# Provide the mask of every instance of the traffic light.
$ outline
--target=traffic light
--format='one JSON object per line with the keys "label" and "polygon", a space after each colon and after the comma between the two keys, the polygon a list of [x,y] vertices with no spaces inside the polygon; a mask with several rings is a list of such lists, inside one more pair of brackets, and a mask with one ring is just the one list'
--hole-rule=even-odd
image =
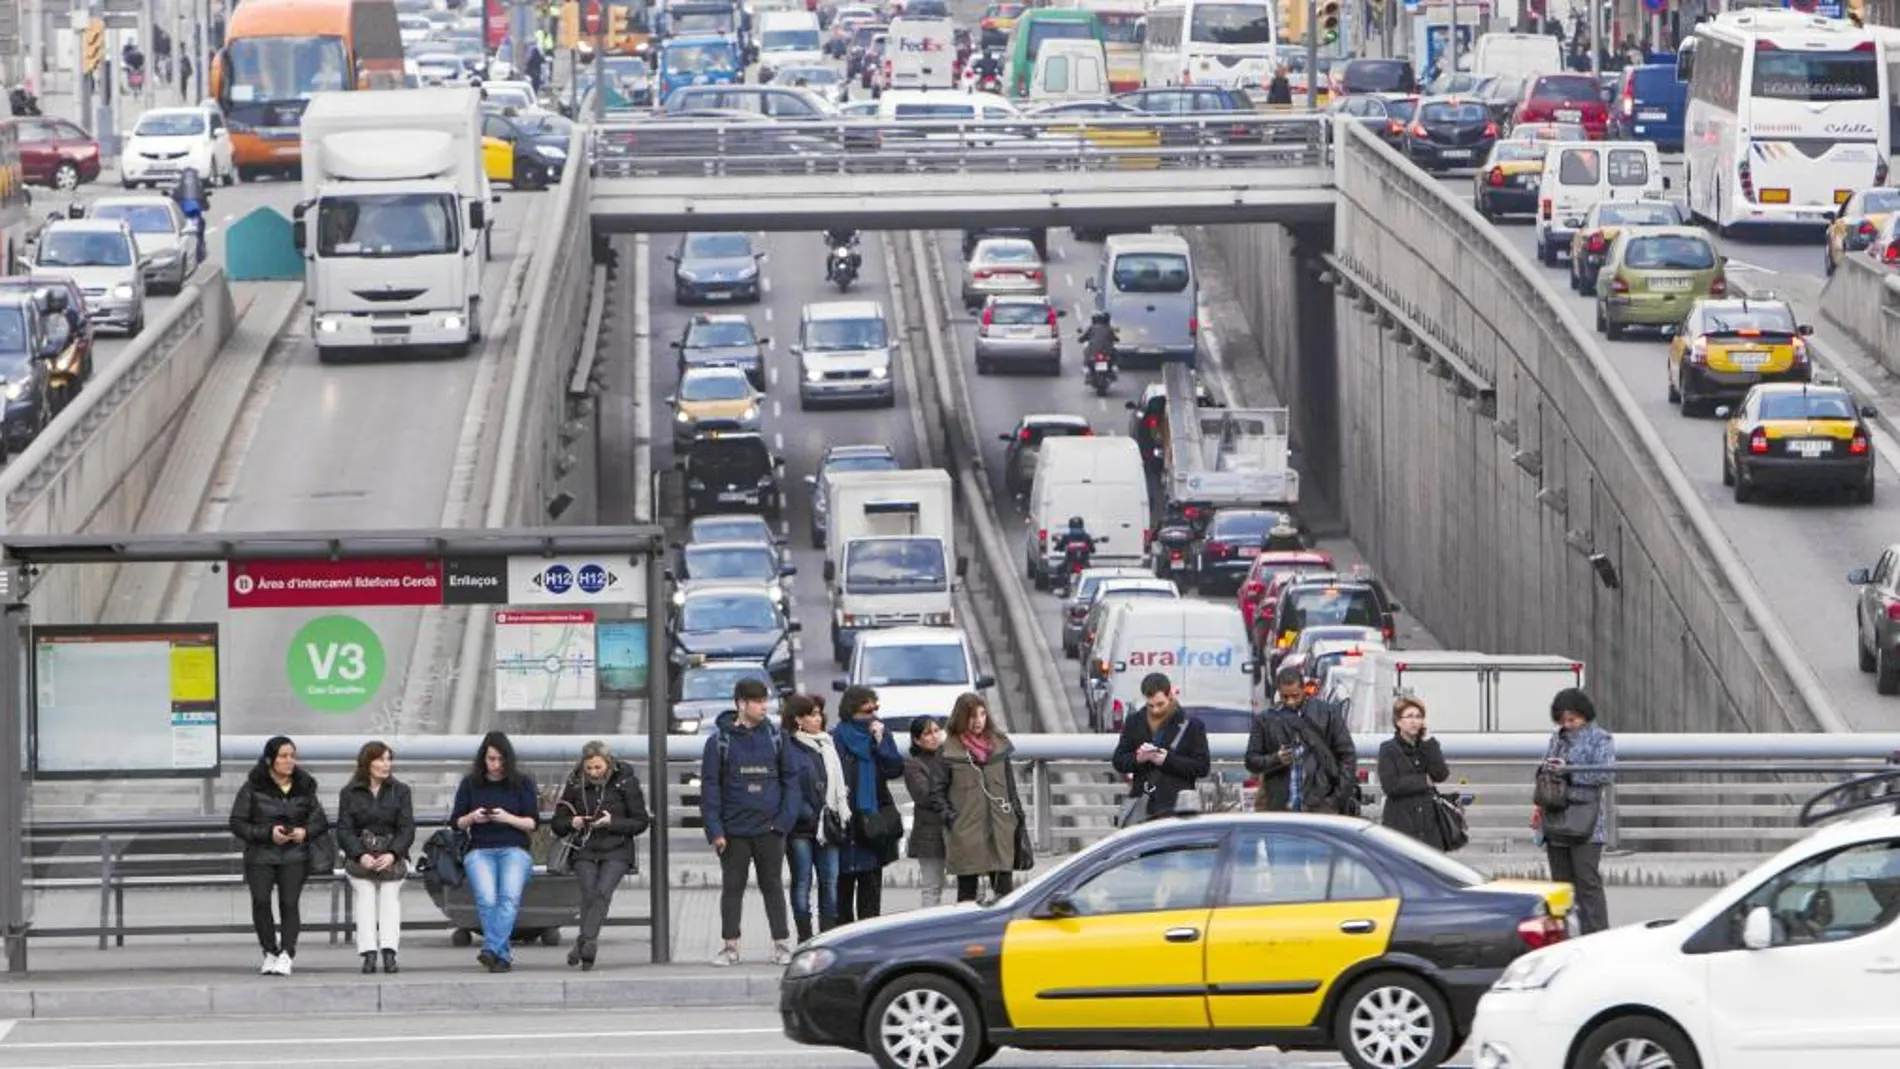
{"label": "traffic light", "polygon": [[105,40],[105,24],[103,19],[93,19],[83,32],[82,65],[85,73],[90,74],[97,70],[105,60],[106,49]]}
{"label": "traffic light", "polygon": [[1319,6],[1319,22],[1320,36],[1323,43],[1332,44],[1338,40],[1341,13],[1339,0],[1326,0]]}
{"label": "traffic light", "polygon": [[608,49],[617,48],[622,40],[626,38],[629,11],[627,7],[619,4],[613,4],[607,8],[608,20],[605,44]]}
{"label": "traffic light", "polygon": [[576,48],[580,39],[580,8],[576,0],[569,0],[560,7],[557,36],[559,47],[570,50]]}

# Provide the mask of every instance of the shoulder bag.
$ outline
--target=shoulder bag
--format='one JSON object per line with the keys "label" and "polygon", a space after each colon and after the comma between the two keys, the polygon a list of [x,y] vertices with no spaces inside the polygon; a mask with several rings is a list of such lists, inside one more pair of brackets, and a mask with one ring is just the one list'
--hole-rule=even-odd
{"label": "shoulder bag", "polygon": [[[1139,789],[1123,802],[1114,821],[1114,826],[1119,829],[1143,823],[1154,815],[1150,809],[1154,789],[1151,777],[1157,766],[1148,766],[1135,773],[1139,781]],[[1178,745],[1185,732],[1187,722],[1184,717],[1174,736],[1173,743]],[[1157,746],[1160,740],[1154,739]]]}
{"label": "shoulder bag", "polygon": [[1361,812],[1360,788],[1358,782],[1342,783],[1342,769],[1328,742],[1303,710],[1295,710],[1294,722],[1303,742],[1314,756],[1320,770],[1332,782],[1337,815],[1358,817]]}
{"label": "shoulder bag", "polygon": [[[1540,765],[1535,773],[1533,797],[1533,804],[1550,813],[1561,811],[1570,804],[1568,775],[1561,771]],[[1560,756],[1568,750],[1568,745],[1559,739],[1554,740],[1546,759]]]}
{"label": "shoulder bag", "polygon": [[435,831],[425,843],[418,868],[429,882],[444,888],[453,889],[462,887],[466,881],[463,858],[469,848],[469,837],[465,831],[450,826]]}
{"label": "shoulder bag", "polygon": [[1568,788],[1564,807],[1557,809],[1545,808],[1542,824],[1542,834],[1549,845],[1564,847],[1587,845],[1594,837],[1601,809],[1601,789],[1596,787],[1579,785]]}
{"label": "shoulder bag", "polygon": [[1438,826],[1445,854],[1455,852],[1468,844],[1470,838],[1467,820],[1463,807],[1454,795],[1433,791],[1433,814]]}
{"label": "shoulder bag", "polygon": [[[363,869],[359,857],[346,857],[343,861],[344,872],[350,877],[377,882],[398,881],[407,877],[408,860],[397,856],[388,868],[380,870]],[[391,848],[391,837],[382,833],[365,831],[358,835],[364,854],[373,856],[393,852]]]}

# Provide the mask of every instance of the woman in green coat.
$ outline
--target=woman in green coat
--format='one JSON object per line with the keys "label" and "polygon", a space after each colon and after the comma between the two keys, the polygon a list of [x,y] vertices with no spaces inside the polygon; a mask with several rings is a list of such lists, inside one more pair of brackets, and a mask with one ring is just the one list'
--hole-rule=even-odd
{"label": "woman in green coat", "polygon": [[987,875],[996,895],[1007,894],[1012,889],[1019,814],[1012,800],[1010,760],[1014,745],[992,719],[983,697],[967,692],[956,699],[940,754],[949,773],[948,810],[956,815],[946,834],[946,870],[957,878],[957,901],[976,901],[981,878]]}

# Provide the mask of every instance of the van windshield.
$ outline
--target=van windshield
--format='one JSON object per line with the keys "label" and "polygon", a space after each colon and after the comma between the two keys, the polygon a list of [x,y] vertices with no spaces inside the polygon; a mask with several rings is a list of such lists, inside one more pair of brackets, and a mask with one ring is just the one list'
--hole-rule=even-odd
{"label": "van windshield", "polygon": [[1171,253],[1125,253],[1116,258],[1113,273],[1113,284],[1116,290],[1126,293],[1180,293],[1187,289],[1190,279],[1189,261],[1185,255]]}
{"label": "van windshield", "polygon": [[806,323],[804,333],[804,348],[809,351],[858,351],[882,349],[888,345],[885,324],[883,318],[841,319],[814,319]]}

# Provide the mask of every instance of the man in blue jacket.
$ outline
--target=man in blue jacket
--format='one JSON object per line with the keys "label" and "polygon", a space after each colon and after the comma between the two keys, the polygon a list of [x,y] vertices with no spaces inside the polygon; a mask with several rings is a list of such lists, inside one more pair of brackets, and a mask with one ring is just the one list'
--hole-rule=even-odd
{"label": "man in blue jacket", "polygon": [[785,760],[783,735],[765,718],[769,694],[763,681],[748,678],[734,685],[734,710],[722,714],[701,758],[701,811],[706,835],[721,860],[722,880],[720,908],[724,946],[712,959],[713,966],[739,965],[743,897],[748,883],[748,866],[756,870],[773,940],[772,963],[789,965],[791,953],[787,900],[781,877],[785,869],[786,836],[793,827],[798,799],[796,766]]}

